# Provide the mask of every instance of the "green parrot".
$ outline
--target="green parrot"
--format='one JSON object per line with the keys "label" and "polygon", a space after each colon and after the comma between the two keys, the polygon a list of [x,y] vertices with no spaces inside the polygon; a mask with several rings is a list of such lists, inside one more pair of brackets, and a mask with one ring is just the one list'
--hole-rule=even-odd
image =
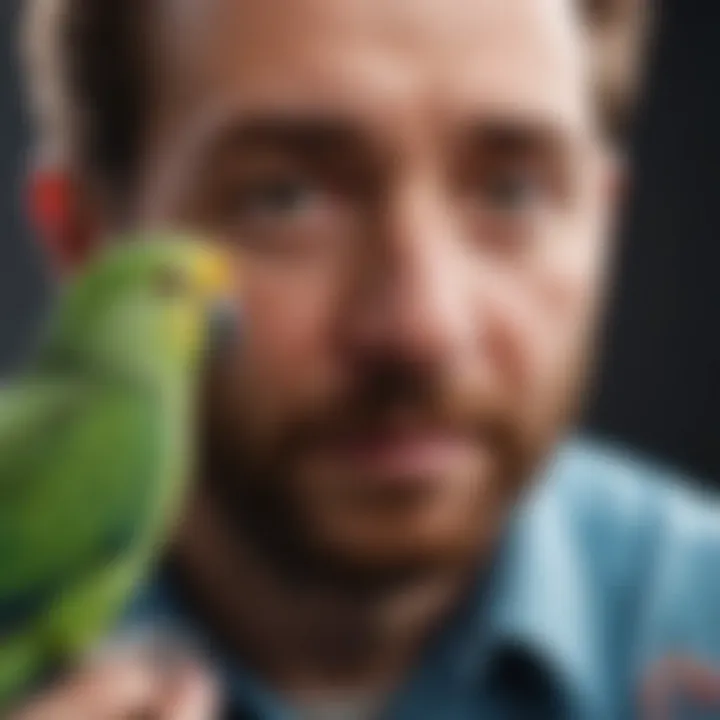
{"label": "green parrot", "polygon": [[214,332],[235,330],[234,318],[227,312],[232,272],[229,259],[220,249],[191,237],[168,234],[120,238],[63,294],[36,359],[25,374],[0,390],[0,711],[49,669],[74,661],[111,630],[143,576],[148,572],[179,515],[193,463],[194,400]]}

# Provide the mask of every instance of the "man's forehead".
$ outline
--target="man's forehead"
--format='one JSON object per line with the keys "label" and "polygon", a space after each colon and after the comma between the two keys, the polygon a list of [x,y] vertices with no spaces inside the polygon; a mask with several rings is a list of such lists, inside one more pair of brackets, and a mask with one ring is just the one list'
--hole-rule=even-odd
{"label": "man's forehead", "polygon": [[[417,29],[432,26],[434,30],[466,30],[478,22],[486,26],[490,22],[509,20],[516,24],[529,17],[534,23],[540,18],[559,25],[575,18],[579,4],[588,0],[156,0],[166,19],[172,18],[192,30],[209,19],[219,20],[226,26],[239,22],[249,23],[257,29],[263,24],[272,26],[273,30],[279,27],[291,28],[294,23],[305,21],[318,28],[330,22],[335,28],[345,25],[363,29],[370,27],[375,31],[380,24],[387,33],[405,32],[408,28]],[[442,26],[437,25],[439,15],[446,16]]]}
{"label": "man's forehead", "polygon": [[230,120],[233,113],[255,115],[318,112],[394,123],[412,115],[466,123],[464,114],[519,115],[523,121],[535,120],[568,128],[586,126],[590,104],[582,37],[571,0],[164,0],[163,38],[168,62],[163,77],[167,109],[176,118],[188,111],[196,132]]}

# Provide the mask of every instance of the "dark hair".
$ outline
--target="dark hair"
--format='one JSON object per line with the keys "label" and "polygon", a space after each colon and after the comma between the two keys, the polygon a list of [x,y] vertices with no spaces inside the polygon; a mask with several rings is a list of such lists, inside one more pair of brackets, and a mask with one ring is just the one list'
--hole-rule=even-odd
{"label": "dark hair", "polygon": [[[30,96],[33,103],[39,141],[51,152],[60,152],[112,192],[120,191],[131,184],[137,170],[145,107],[150,98],[152,58],[148,57],[150,43],[145,41],[152,24],[147,16],[153,9],[152,0],[26,0],[27,8],[24,41]],[[597,92],[603,122],[609,133],[616,136],[624,130],[634,104],[638,77],[649,24],[647,0],[575,0],[595,45]]]}

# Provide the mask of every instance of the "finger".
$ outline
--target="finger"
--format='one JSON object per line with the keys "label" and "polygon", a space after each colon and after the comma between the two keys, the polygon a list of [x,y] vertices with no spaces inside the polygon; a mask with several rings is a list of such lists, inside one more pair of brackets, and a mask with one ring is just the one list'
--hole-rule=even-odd
{"label": "finger", "polygon": [[670,707],[674,689],[672,668],[675,661],[673,658],[666,658],[652,668],[651,672],[647,673],[640,687],[639,701],[640,720],[669,720]]}
{"label": "finger", "polygon": [[213,678],[196,666],[188,663],[182,668],[174,679],[160,714],[160,720],[212,720],[218,716],[219,704],[219,694],[217,685]]}
{"label": "finger", "polygon": [[641,696],[644,720],[668,720],[676,701],[681,697],[692,703],[717,708],[720,703],[720,672],[691,658],[679,656],[666,658],[657,664],[644,683]]}
{"label": "finger", "polygon": [[109,663],[94,670],[89,669],[78,675],[59,688],[52,690],[15,715],[11,720],[102,720],[151,711],[161,700],[160,688],[150,672],[142,664],[125,662],[113,664]]}

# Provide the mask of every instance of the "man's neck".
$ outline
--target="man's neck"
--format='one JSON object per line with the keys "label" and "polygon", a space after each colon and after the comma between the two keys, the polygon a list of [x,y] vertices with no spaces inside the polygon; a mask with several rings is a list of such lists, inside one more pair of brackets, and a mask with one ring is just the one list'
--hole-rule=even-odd
{"label": "man's neck", "polygon": [[243,662],[286,695],[300,697],[357,689],[388,692],[401,681],[417,658],[426,642],[459,600],[467,585],[467,572],[426,578],[410,587],[360,597],[337,588],[331,589],[288,582],[229,529],[225,518],[208,497],[200,496],[195,501],[179,541],[178,556],[181,571],[188,576],[193,601],[232,653],[242,658]]}

